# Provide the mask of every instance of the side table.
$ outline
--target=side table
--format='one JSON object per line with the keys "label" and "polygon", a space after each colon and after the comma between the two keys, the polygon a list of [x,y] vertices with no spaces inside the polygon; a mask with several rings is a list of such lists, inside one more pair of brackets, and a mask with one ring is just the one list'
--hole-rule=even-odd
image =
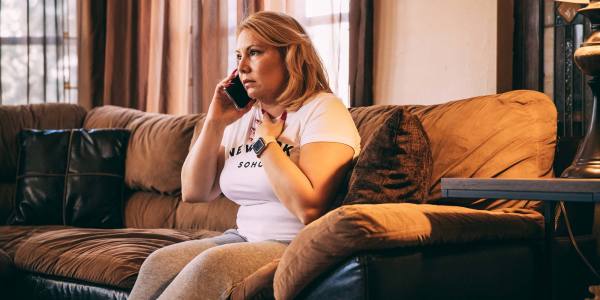
{"label": "side table", "polygon": [[[561,178],[541,179],[507,179],[485,178],[441,178],[442,196],[446,198],[486,198],[507,199],[544,200],[545,245],[548,273],[552,281],[552,246],[553,236],[554,202],[562,201],[567,202],[590,202],[595,203],[600,202],[600,179],[565,179]],[[547,299],[553,298],[554,293],[549,289]]]}

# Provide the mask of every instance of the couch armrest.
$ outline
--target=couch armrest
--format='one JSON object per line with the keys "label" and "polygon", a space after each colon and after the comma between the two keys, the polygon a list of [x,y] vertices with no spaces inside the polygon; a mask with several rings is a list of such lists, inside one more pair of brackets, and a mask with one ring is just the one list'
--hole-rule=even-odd
{"label": "couch armrest", "polygon": [[0,291],[8,291],[10,296],[10,292],[12,289],[13,281],[15,270],[13,262],[10,256],[4,251],[0,249]]}
{"label": "couch armrest", "polygon": [[14,207],[14,201],[15,191],[16,187],[14,183],[0,183],[0,225],[4,225],[9,217],[13,211]]}
{"label": "couch armrest", "polygon": [[405,203],[399,204],[357,205],[344,206],[332,211],[309,225],[301,231],[286,250],[276,271],[274,281],[274,290],[276,299],[292,299],[310,282],[324,271],[360,250],[410,247],[440,244],[458,244],[481,241],[516,240],[538,238],[543,235],[543,216],[536,211],[519,209],[499,211],[483,211],[454,206],[424,205]]}
{"label": "couch armrest", "polygon": [[543,241],[509,241],[438,245],[363,251],[349,257],[317,277],[298,295],[297,299],[346,299],[350,300],[399,298],[409,299],[536,299],[540,297],[543,284],[542,280],[543,276]]}

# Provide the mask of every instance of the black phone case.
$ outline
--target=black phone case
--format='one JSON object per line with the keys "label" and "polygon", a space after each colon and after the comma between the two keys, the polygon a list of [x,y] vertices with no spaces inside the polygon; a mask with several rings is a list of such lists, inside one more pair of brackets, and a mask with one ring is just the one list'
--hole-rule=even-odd
{"label": "black phone case", "polygon": [[235,78],[231,80],[231,84],[225,89],[226,93],[237,109],[241,109],[245,107],[251,100],[244,87],[238,75]]}

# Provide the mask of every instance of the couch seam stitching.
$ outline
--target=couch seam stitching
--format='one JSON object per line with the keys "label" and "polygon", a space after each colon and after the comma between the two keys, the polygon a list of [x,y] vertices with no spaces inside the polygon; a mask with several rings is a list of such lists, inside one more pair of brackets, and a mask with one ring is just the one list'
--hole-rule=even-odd
{"label": "couch seam stitching", "polygon": [[72,141],[74,130],[72,129],[68,132],[70,132],[69,137],[69,141],[67,147],[67,162],[65,172],[64,184],[63,189],[62,205],[63,225],[67,225],[66,222],[66,213],[67,191],[67,186],[69,173],[70,165],[71,149],[72,145]]}

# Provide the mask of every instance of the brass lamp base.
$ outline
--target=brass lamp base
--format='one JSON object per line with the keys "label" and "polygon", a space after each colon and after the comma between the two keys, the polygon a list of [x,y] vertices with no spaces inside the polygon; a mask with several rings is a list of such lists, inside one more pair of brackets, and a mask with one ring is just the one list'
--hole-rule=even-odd
{"label": "brass lamp base", "polygon": [[564,178],[600,178],[600,129],[597,120],[599,112],[598,101],[600,94],[600,29],[600,2],[594,2],[578,11],[585,16],[591,21],[593,33],[588,37],[581,47],[576,50],[574,57],[576,63],[583,73],[593,77],[588,83],[593,93],[593,109],[591,118],[587,133],[582,143],[579,147],[576,155],[572,163],[560,176]]}
{"label": "brass lamp base", "polygon": [[[560,176],[564,178],[600,178],[600,129],[598,126],[597,117],[599,113],[599,108],[597,99],[600,94],[600,76],[594,76],[588,83],[592,90],[593,96],[593,110],[588,130],[582,142],[572,163]],[[600,59],[600,51],[598,57]]]}

